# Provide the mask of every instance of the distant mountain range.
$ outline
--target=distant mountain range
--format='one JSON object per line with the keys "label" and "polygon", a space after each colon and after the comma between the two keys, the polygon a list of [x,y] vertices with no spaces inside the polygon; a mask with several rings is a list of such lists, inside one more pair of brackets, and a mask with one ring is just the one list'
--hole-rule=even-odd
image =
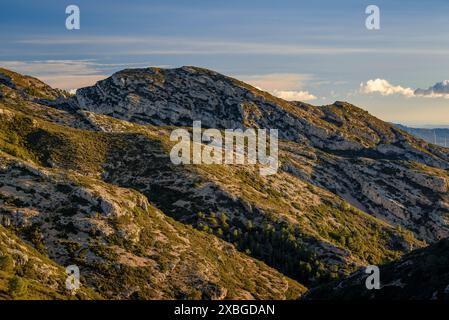
{"label": "distant mountain range", "polygon": [[436,144],[445,147],[449,147],[449,128],[415,128],[409,127],[399,124],[394,124],[399,128],[409,133],[430,143]]}
{"label": "distant mountain range", "polygon": [[[333,287],[372,264],[402,263],[400,259],[413,260],[431,244],[429,253],[443,254],[436,243],[449,236],[449,149],[422,140],[345,101],[322,106],[282,100],[245,83],[210,70],[189,66],[175,69],[145,68],[120,71],[90,87],[79,89],[75,96],[52,88],[37,79],[0,68],[0,299],[22,298],[83,299],[297,299],[312,288]],[[279,130],[279,169],[276,175],[261,176],[257,165],[173,165],[169,155],[174,142],[168,138],[174,129],[189,127],[200,119],[204,128],[231,129],[262,128]],[[65,266],[78,265],[81,275],[81,287],[74,296],[65,287]],[[435,277],[419,278],[421,288],[435,288]],[[328,296],[325,289],[309,296],[317,299]],[[394,296],[409,298],[399,285]],[[354,284],[364,291],[364,281]],[[441,266],[429,259],[427,266]],[[446,275],[437,286],[443,288]]]}

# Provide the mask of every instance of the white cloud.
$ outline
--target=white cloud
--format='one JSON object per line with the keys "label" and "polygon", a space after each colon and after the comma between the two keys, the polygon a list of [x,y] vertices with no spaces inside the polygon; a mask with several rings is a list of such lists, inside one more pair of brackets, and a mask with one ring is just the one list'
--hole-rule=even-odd
{"label": "white cloud", "polygon": [[271,92],[274,95],[285,100],[292,101],[304,101],[313,100],[317,98],[317,97],[307,91],[283,91],[275,90]]}
{"label": "white cloud", "polygon": [[369,80],[364,84],[362,82],[360,86],[363,93],[379,93],[384,96],[396,94],[402,95],[408,97],[414,96],[414,91],[410,88],[405,88],[401,86],[395,85],[390,84],[387,80],[378,78],[373,80]]}
{"label": "white cloud", "polygon": [[436,98],[441,97],[448,99],[449,99],[449,80],[445,80],[441,82],[439,82],[430,87],[426,89],[417,88],[413,93],[417,96]]}
{"label": "white cloud", "polygon": [[449,99],[449,80],[445,80],[434,85],[426,89],[419,88],[415,90],[411,88],[407,87],[403,87],[399,85],[393,85],[386,80],[377,78],[379,79],[369,80],[365,83],[360,83],[360,91],[363,93],[379,93],[384,96],[396,94],[402,95],[406,97],[413,97],[436,98],[444,98]]}

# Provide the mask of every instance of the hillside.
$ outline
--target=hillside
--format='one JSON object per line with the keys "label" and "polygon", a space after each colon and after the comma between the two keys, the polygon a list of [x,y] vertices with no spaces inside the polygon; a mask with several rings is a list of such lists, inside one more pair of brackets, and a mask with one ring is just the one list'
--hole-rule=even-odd
{"label": "hillside", "polygon": [[[448,236],[448,182],[449,150],[424,142],[346,102],[339,102],[326,106],[314,106],[298,102],[287,102],[239,81],[202,68],[185,67],[176,69],[154,68],[123,70],[91,87],[78,90],[75,97],[52,89],[36,79],[0,69],[0,221],[8,221],[6,228],[60,267],[75,264],[80,267],[85,286],[102,297],[123,299],[224,298],[288,299],[297,298],[309,288],[342,278],[364,265],[385,263],[399,258],[406,253]],[[170,160],[170,132],[177,127],[191,127],[194,120],[201,120],[204,128],[232,129],[239,128],[275,128],[279,130],[280,168],[276,175],[261,176],[256,165],[174,165]]]}
{"label": "hillside", "polygon": [[379,290],[366,290],[365,285],[365,281],[367,276],[362,269],[345,279],[313,290],[307,293],[303,298],[312,300],[323,299],[341,300],[366,299],[391,300],[449,300],[449,239],[444,239],[426,248],[417,250],[404,256],[400,260],[386,264],[380,267],[380,277],[381,286]]}

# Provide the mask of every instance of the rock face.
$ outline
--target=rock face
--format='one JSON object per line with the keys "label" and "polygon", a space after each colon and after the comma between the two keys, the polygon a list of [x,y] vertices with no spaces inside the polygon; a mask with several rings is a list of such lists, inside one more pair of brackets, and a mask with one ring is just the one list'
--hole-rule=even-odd
{"label": "rock face", "polygon": [[106,80],[100,81],[93,87],[83,88],[77,91],[76,98],[81,109],[143,124],[191,126],[193,121],[201,120],[203,127],[235,129],[248,127],[277,128],[283,138],[298,142],[308,139],[313,145],[326,146],[332,149],[357,150],[363,146],[356,141],[349,141],[323,122],[313,117],[296,107],[245,84],[212,71],[194,67],[183,67],[178,69],[159,69],[155,68],[124,70],[115,74]]}
{"label": "rock face", "polygon": [[[207,299],[242,298],[275,299],[298,298],[308,288],[343,278],[364,265],[379,264],[397,259],[409,251],[449,236],[447,213],[449,209],[448,183],[449,153],[447,149],[428,144],[376,118],[345,101],[323,106],[284,101],[239,81],[209,70],[193,67],[183,67],[176,69],[147,68],[121,71],[91,87],[79,89],[74,97],[53,89],[35,79],[0,68],[0,221],[7,230],[33,246],[60,268],[73,263],[80,266],[87,292],[82,296],[127,299],[178,298]],[[172,130],[180,126],[189,126],[201,119],[203,128],[231,129],[259,128],[278,129],[280,169],[273,176],[261,176],[256,165],[174,165],[168,156],[173,143],[168,139]]]}
{"label": "rock face", "polygon": [[204,127],[242,127],[243,107],[240,105],[248,91],[234,86],[228,80],[216,73],[197,70],[196,68],[185,67],[177,70],[164,70],[151,68],[147,69],[127,70],[117,73],[106,80],[98,82],[94,87],[79,89],[76,97],[81,108],[95,112],[114,116],[126,120],[130,120],[142,123],[173,125],[191,125],[193,120],[202,120]]}

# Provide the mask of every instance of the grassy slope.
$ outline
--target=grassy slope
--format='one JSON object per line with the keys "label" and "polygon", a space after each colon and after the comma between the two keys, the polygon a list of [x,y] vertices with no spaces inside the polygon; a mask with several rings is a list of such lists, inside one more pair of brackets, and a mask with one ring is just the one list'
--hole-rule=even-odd
{"label": "grassy slope", "polygon": [[[213,288],[226,288],[226,298],[251,297],[265,299],[274,298],[279,299],[296,297],[306,290],[300,284],[283,276],[263,263],[237,252],[231,247],[209,235],[195,230],[164,216],[154,208],[150,207],[145,213],[138,209],[134,212],[134,222],[143,230],[139,242],[131,244],[114,236],[107,238],[105,244],[96,244],[91,247],[95,254],[108,262],[97,265],[87,263],[82,259],[73,258],[73,262],[83,267],[89,276],[89,284],[106,297],[117,297],[118,292],[129,290],[134,286],[144,288],[151,282],[150,289],[141,291],[133,298],[212,298],[214,293],[207,292]],[[31,118],[16,112],[7,119],[0,121],[0,149],[10,155],[39,166],[54,166],[56,171],[66,170],[72,180],[88,188],[100,185],[114,193],[115,188],[97,180],[101,172],[101,167],[109,148],[124,148],[132,137],[128,134],[111,134],[67,128],[35,118]],[[124,248],[131,256],[157,261],[157,268],[146,267],[138,268],[131,266],[122,265],[119,271],[115,268],[119,264],[117,253],[110,248]],[[196,283],[188,285],[200,270],[210,270],[214,273],[215,282],[205,282],[199,276]],[[158,245],[150,255],[148,251],[160,233],[169,239],[165,245]],[[20,204],[23,200],[12,199],[7,205],[20,208]],[[174,261],[183,261],[179,270],[169,269]],[[114,221],[115,224],[127,224],[126,219]],[[187,241],[190,249],[179,250],[183,245]],[[163,273],[167,280],[159,282]],[[229,252],[230,256],[223,255],[223,251]],[[75,172],[82,172],[81,176]],[[188,269],[192,266],[195,270]]]}
{"label": "grassy slope", "polygon": [[[267,214],[252,232],[247,228],[232,224],[228,227],[219,225],[222,221],[218,219],[218,225],[209,218],[195,221],[193,225],[204,231],[204,225],[211,227],[206,230],[230,242],[235,243],[240,250],[244,251],[295,278],[307,282],[311,279],[326,281],[339,276],[335,270],[323,277],[322,273],[324,269],[336,270],[336,266],[324,265],[319,257],[306,249],[304,242],[325,241],[336,247],[348,250],[349,260],[358,264],[377,263],[397,258],[406,249],[394,244],[405,241],[416,246],[421,246],[408,232],[396,230],[389,225],[358,210],[353,208],[331,194],[321,189],[306,184],[294,177],[284,174],[283,184],[260,177],[254,168],[244,169],[215,165],[194,169],[196,176],[202,181],[213,181],[225,191],[236,196],[241,195],[243,200],[263,210]],[[3,140],[3,150],[20,158],[31,160],[43,166],[53,166],[67,170],[73,170],[97,178],[103,173],[103,163],[111,160],[110,154],[124,154],[117,157],[122,160],[131,153],[140,151],[139,147],[134,151],[131,145],[136,143],[138,137],[145,137],[147,144],[159,144],[168,151],[170,143],[167,138],[167,131],[130,124],[104,116],[100,118],[110,126],[120,126],[121,133],[112,133],[88,131],[70,128],[35,118],[15,115],[10,121],[1,121],[0,126],[0,146]],[[279,242],[289,252],[279,251],[279,257],[267,253],[266,242]],[[318,194],[326,201],[319,200],[313,206],[303,207],[304,197],[316,198]],[[303,262],[298,265],[284,260],[281,254],[290,255]],[[144,166],[144,158],[135,163],[128,163],[128,168]],[[345,273],[353,271],[353,267],[348,264],[342,267]],[[255,246],[251,239],[255,236],[262,246]],[[264,230],[263,225],[274,226],[273,230]],[[170,161],[166,158],[160,161]],[[275,190],[286,190],[281,192]]]}

